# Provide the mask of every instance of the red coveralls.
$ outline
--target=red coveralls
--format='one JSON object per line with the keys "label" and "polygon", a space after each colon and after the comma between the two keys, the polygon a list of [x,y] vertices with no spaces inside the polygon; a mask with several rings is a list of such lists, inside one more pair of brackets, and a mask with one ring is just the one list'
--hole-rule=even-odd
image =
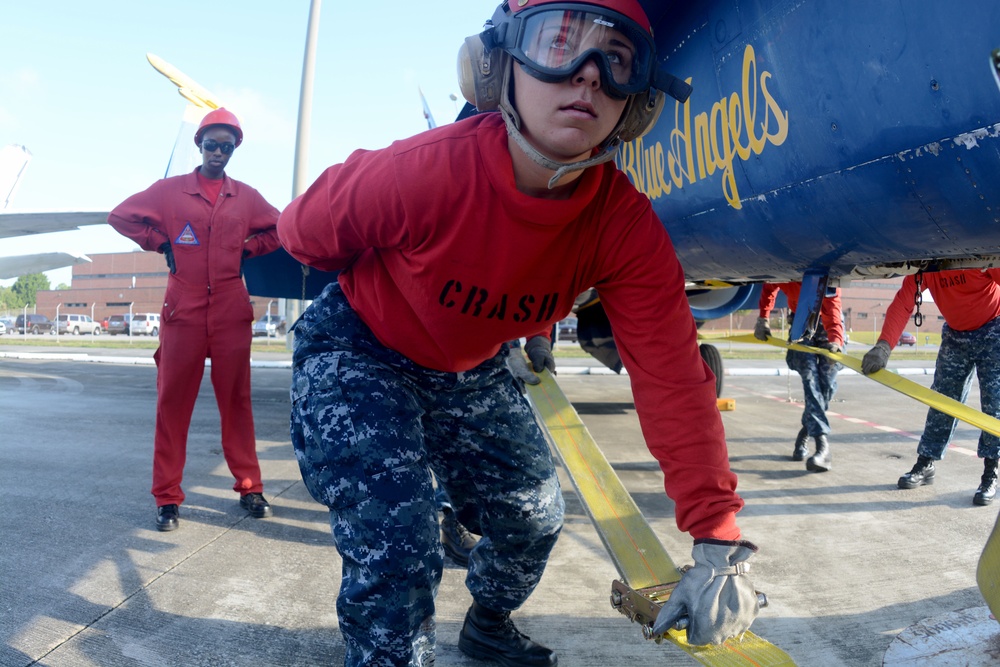
{"label": "red coveralls", "polygon": [[189,426],[207,358],[212,358],[211,378],[220,413],[223,452],[239,493],[261,493],[263,488],[257,457],[251,398],[250,363],[253,311],[240,269],[244,251],[249,258],[271,252],[279,246],[275,227],[279,212],[254,189],[225,175],[217,201],[213,204],[198,184],[198,169],[190,174],[162,179],[144,191],[131,196],[112,211],[107,222],[147,251],[156,251],[164,242],[171,242],[177,272],[169,276],[161,316],[160,345],[154,356],[158,369],[156,423],[152,490],[157,506],[183,503],[184,495],[181,486]]}

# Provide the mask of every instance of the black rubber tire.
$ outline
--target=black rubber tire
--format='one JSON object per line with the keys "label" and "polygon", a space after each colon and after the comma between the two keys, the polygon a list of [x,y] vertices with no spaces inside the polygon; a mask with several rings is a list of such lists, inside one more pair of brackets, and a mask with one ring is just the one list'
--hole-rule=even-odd
{"label": "black rubber tire", "polygon": [[723,385],[723,361],[720,353],[716,347],[710,344],[699,344],[699,351],[703,360],[704,360],[712,371],[716,378],[716,392],[717,398],[722,397]]}

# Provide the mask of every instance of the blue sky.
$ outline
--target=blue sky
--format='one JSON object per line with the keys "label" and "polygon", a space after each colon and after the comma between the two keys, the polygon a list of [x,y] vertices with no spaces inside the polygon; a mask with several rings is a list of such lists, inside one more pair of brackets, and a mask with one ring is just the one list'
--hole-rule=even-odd
{"label": "blue sky", "polygon": [[[158,55],[220,98],[241,120],[246,138],[226,171],[256,188],[279,209],[291,199],[295,135],[309,0],[150,1],[146,0],[35,0],[5,3],[0,24],[0,145],[25,144],[34,155],[11,208],[22,210],[106,210],[163,176],[186,103],[173,84],[147,63],[146,52]],[[452,121],[462,103],[456,72],[456,54],[465,37],[479,32],[499,0],[443,0],[433,3],[396,0],[345,3],[327,0],[321,10],[309,158],[309,181],[359,148],[378,148],[426,129],[418,89],[422,89],[437,123]],[[0,242],[2,255],[65,249],[92,253],[129,251],[137,246],[106,226],[82,231]],[[70,281],[69,268],[47,273],[53,284]]]}

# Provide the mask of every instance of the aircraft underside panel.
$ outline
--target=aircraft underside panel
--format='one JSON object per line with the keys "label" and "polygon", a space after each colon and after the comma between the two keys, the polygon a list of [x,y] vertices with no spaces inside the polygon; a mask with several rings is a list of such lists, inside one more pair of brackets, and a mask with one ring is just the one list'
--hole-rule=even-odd
{"label": "aircraft underside panel", "polygon": [[623,148],[617,163],[648,196],[672,236],[689,279],[770,280],[798,278],[806,268],[829,267],[832,276],[847,274],[854,266],[995,253],[1000,237],[1000,95],[990,67],[990,52],[1000,46],[1000,3],[981,0],[953,5],[938,2],[874,3],[862,1],[785,0],[777,2],[720,0],[682,4],[644,1],[653,21],[659,49],[670,72],[691,82],[695,90],[686,106],[669,101],[653,132]]}

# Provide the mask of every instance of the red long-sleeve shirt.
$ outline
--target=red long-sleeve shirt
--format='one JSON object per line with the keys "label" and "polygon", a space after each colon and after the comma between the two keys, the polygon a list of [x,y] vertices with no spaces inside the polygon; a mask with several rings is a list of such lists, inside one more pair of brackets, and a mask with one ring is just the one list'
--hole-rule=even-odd
{"label": "red long-sleeve shirt", "polygon": [[[820,317],[823,327],[826,331],[828,340],[842,347],[844,346],[844,332],[841,314],[842,310],[840,289],[837,288],[833,296],[825,297],[821,306]],[[759,316],[767,319],[773,309],[779,289],[784,292],[788,301],[790,311],[794,313],[798,302],[801,290],[801,282],[795,281],[783,283],[770,283],[764,284],[759,301]]]}
{"label": "red long-sleeve shirt", "polygon": [[[1000,314],[1000,269],[965,269],[922,274],[922,290],[929,290],[937,306],[950,328],[960,331],[976,330]],[[914,299],[917,291],[915,275],[907,275],[887,311],[880,338],[893,349],[897,344],[915,307]]]}
{"label": "red long-sleeve shirt", "polygon": [[356,151],[345,163],[328,168],[310,188],[283,211],[277,226],[284,247],[303,263],[325,270],[343,270],[338,278],[351,305],[382,343],[429,368],[452,372],[467,370],[494,356],[505,341],[535,334],[568,315],[576,295],[593,286],[599,290],[632,384],[635,403],[646,442],[664,472],[666,491],[676,502],[677,525],[695,537],[738,538],[734,515],[742,505],[729,465],[714,379],[698,352],[696,329],[684,292],[684,275],[667,234],[648,202],[611,163],[586,169],[569,200],[533,198],[517,190],[504,124],[499,114],[484,114],[397,142],[382,151]]}

